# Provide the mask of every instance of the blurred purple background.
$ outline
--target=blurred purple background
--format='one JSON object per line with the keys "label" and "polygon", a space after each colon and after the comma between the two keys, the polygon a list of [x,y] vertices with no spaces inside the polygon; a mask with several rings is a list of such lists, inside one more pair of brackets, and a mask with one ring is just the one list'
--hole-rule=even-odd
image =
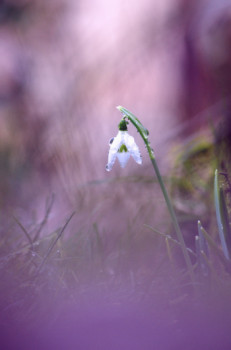
{"label": "blurred purple background", "polygon": [[[122,171],[117,163],[109,174],[105,171],[109,139],[115,135],[121,116],[115,108],[119,104],[133,112],[149,130],[151,143],[156,153],[161,169],[165,174],[170,165],[169,151],[176,141],[182,141],[207,129],[209,119],[215,123],[221,115],[229,118],[231,82],[231,5],[229,0],[192,1],[180,0],[144,0],[139,2],[116,0],[104,1],[44,0],[3,0],[0,4],[0,206],[2,222],[16,215],[26,227],[31,227],[42,220],[46,200],[54,193],[55,198],[50,217],[43,235],[47,234],[61,225],[72,210],[77,212],[69,227],[69,233],[80,227],[88,233],[95,222],[111,243],[116,235],[122,235],[128,228],[142,231],[144,223],[166,228],[166,208],[158,188],[153,188],[153,183],[136,182],[134,178],[153,175],[141,138],[136,139],[143,155],[143,166],[139,167],[130,160],[128,166]],[[166,321],[175,324],[166,311],[164,318],[157,326],[161,335],[156,341],[164,341]],[[91,311],[87,310],[84,317],[98,324],[99,310]],[[146,253],[145,258],[149,263],[152,248],[142,241]],[[139,311],[135,311],[134,334],[140,326]],[[142,334],[143,339],[150,338],[152,343],[152,329],[147,328]],[[133,340],[129,338],[123,348],[136,350]],[[144,324],[150,325],[156,319],[152,313],[145,318]],[[123,324],[130,324],[134,310],[129,310]],[[122,328],[119,316],[112,327],[120,332]],[[105,319],[101,324],[111,328],[107,323],[110,312],[105,311]],[[100,349],[118,349],[106,343]],[[136,131],[130,125],[129,132],[136,137]],[[90,331],[88,324],[84,330],[87,338]],[[43,328],[42,333],[45,339],[49,336]],[[70,311],[70,319],[76,322],[75,317]],[[93,346],[91,342],[83,348],[89,349]],[[133,176],[129,184],[125,179],[129,176]],[[147,343],[145,349],[154,349]],[[70,340],[75,331],[71,328]],[[62,321],[58,320],[58,325],[62,328]],[[191,331],[194,338],[194,322]],[[99,336],[104,337],[100,327]],[[41,339],[42,348],[46,347]]]}
{"label": "blurred purple background", "polygon": [[[191,133],[207,123],[206,116],[197,115],[218,104],[220,109],[208,113],[215,118],[226,106],[231,84],[230,53],[230,1],[155,1],[146,0],[141,3],[126,1],[54,1],[4,0],[0,9],[1,32],[0,37],[0,60],[1,72],[0,82],[1,142],[0,146],[1,174],[1,200],[4,208],[8,199],[13,205],[21,195],[26,204],[39,196],[44,196],[49,191],[64,191],[69,199],[76,204],[76,188],[90,181],[109,178],[114,175],[105,173],[108,148],[107,142],[115,133],[120,116],[114,108],[119,104],[133,111],[150,131],[151,141],[159,158],[165,155],[174,138],[181,134]],[[132,167],[123,174],[143,173],[143,169]],[[148,160],[144,157],[144,167],[148,166]]]}

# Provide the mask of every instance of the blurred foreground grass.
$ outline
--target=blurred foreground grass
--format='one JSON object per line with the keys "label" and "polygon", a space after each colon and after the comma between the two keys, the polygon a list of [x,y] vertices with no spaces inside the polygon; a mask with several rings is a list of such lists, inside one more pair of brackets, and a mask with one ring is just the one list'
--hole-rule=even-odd
{"label": "blurred foreground grass", "polygon": [[[127,217],[125,224],[121,226],[120,222],[114,223],[115,227],[110,227],[112,224],[109,217],[109,225],[101,229],[102,223],[93,220],[101,217],[100,210],[94,216],[91,211],[80,223],[78,219],[82,212],[75,213],[53,232],[47,232],[46,227],[55,202],[51,199],[43,219],[39,224],[34,223],[26,227],[18,217],[12,218],[7,230],[1,235],[0,248],[1,280],[0,294],[1,298],[1,313],[3,322],[17,321],[21,316],[24,322],[31,324],[44,317],[48,317],[52,321],[56,314],[62,313],[63,308],[67,305],[94,304],[96,299],[103,297],[109,303],[140,302],[161,296],[162,292],[167,296],[162,299],[164,303],[169,293],[166,285],[166,275],[167,273],[173,286],[170,300],[176,298],[178,294],[178,287],[175,282],[175,278],[169,270],[169,262],[166,258],[164,241],[143,225],[139,225],[141,221],[149,219],[153,214],[146,210],[150,203],[139,207],[133,212],[130,208],[131,217]],[[143,182],[153,187],[153,181],[145,178],[133,178],[133,184]],[[131,178],[112,180],[118,186],[122,186],[122,181],[127,187],[127,181],[131,182]],[[86,185],[88,190],[94,195],[92,189],[93,183]],[[117,220],[119,215],[124,220],[119,213],[113,212]],[[82,204],[84,209],[88,205],[88,201]],[[107,189],[112,185],[106,183]],[[103,210],[104,216],[109,214]],[[118,199],[122,207],[120,196]],[[96,208],[93,204],[92,212]],[[177,272],[180,276],[182,272]]]}
{"label": "blurred foreground grass", "polygon": [[[23,217],[13,216],[1,227],[0,250],[0,302],[2,326],[21,323],[30,329],[43,320],[50,324],[68,308],[78,308],[83,305],[93,306],[103,299],[104,303],[110,305],[141,305],[146,302],[151,309],[168,313],[174,326],[182,311],[199,306],[200,311],[204,307],[213,312],[228,313],[231,299],[231,260],[225,256],[219,236],[214,201],[214,171],[218,163],[215,157],[212,143],[197,138],[192,144],[186,145],[175,161],[175,167],[164,179],[170,189],[174,204],[192,261],[196,278],[196,285],[192,287],[169,217],[164,208],[155,180],[141,176],[114,178],[109,181],[95,181],[79,187],[80,204],[76,206],[76,212],[70,212],[59,226],[52,232],[48,230],[50,217],[56,205],[55,199],[52,195],[46,203],[44,218],[39,222],[33,220],[24,224]],[[219,188],[223,187],[225,206],[229,217],[230,211],[229,173],[219,175]],[[140,190],[146,191],[141,203],[137,202]],[[98,192],[104,192],[104,206],[98,196]],[[122,198],[117,191],[118,187],[124,193]],[[85,216],[80,220],[83,211]],[[111,220],[115,216],[116,221]],[[134,186],[136,190],[131,191]],[[113,194],[113,198],[108,193]]]}

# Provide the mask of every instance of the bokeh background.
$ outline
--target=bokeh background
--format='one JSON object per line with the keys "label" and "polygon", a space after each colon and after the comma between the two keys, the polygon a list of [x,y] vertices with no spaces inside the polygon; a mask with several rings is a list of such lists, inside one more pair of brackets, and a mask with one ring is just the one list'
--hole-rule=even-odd
{"label": "bokeh background", "polygon": [[[28,203],[51,192],[65,191],[68,199],[76,204],[78,187],[92,181],[109,179],[119,174],[116,166],[112,174],[105,174],[108,148],[107,142],[116,132],[120,116],[115,108],[119,104],[129,109],[142,119],[143,124],[149,129],[153,146],[160,160],[164,162],[171,143],[180,135],[186,136],[200,131],[200,127],[208,123],[207,116],[215,120],[223,111],[228,103],[230,84],[230,9],[229,1],[195,1],[191,3],[184,1],[146,1],[136,3],[115,1],[108,2],[100,1],[50,1],[48,5],[45,1],[8,0],[1,3],[1,83],[0,87],[1,105],[1,199],[4,209],[8,202],[13,204],[22,197]],[[140,169],[130,166],[123,174],[141,174],[150,165],[144,155],[144,167]]]}
{"label": "bokeh background", "polygon": [[[138,166],[131,160],[123,171],[117,163],[109,174],[105,171],[109,139],[116,135],[121,116],[115,107],[121,105],[133,112],[149,130],[151,144],[154,149],[161,171],[168,181],[177,156],[177,150],[182,152],[191,140],[200,137],[215,145],[230,139],[231,39],[231,5],[229,0],[192,1],[180,0],[145,0],[141,1],[103,0],[49,0],[2,0],[0,6],[0,173],[1,249],[3,258],[21,247],[21,239],[26,240],[23,229],[32,237],[45,237],[61,226],[74,210],[75,214],[68,226],[63,250],[81,257],[80,267],[87,265],[95,245],[104,257],[107,277],[95,280],[87,267],[82,269],[82,275],[77,277],[81,297],[90,289],[86,285],[93,284],[94,298],[98,299],[98,283],[106,283],[113,280],[109,295],[117,282],[122,287],[115,291],[117,301],[121,299],[121,293],[127,296],[127,284],[137,283],[146,288],[145,282],[153,272],[153,266],[161,266],[165,256],[157,253],[162,246],[161,241],[150,241],[151,232],[144,224],[151,225],[167,233],[171,226],[168,220],[165,205],[156,182],[152,179],[153,171],[141,139],[131,125],[128,131],[135,137],[143,156],[143,166]],[[7,293],[9,288],[17,289],[22,276],[13,264],[9,268],[2,259],[4,287],[1,292],[1,303],[4,317],[19,319],[26,307],[30,309],[30,318],[34,309],[22,303],[21,308],[15,305],[23,296]],[[170,273],[160,269],[155,271],[156,285],[162,285],[166,289]],[[207,205],[198,207],[194,204],[193,214],[206,217],[210,215]],[[118,258],[121,254],[121,244],[128,260],[119,265]],[[81,254],[73,236],[81,233]],[[186,238],[191,245],[193,235],[191,225]],[[88,242],[94,234],[98,237],[90,250]],[[45,250],[34,258],[42,260],[46,254]],[[225,128],[215,129],[221,119]],[[39,300],[40,290],[31,297]],[[187,208],[181,200],[177,208]],[[58,288],[51,280],[51,291]],[[71,293],[76,302],[75,290],[73,286]],[[140,291],[132,295],[134,299],[138,298]],[[44,297],[44,306],[51,302]],[[25,293],[31,294],[32,284]],[[135,236],[134,247],[130,239]],[[161,286],[156,293],[162,295]],[[54,270],[47,268],[47,274]],[[205,194],[200,192],[196,198]],[[68,284],[66,292],[71,290]]]}

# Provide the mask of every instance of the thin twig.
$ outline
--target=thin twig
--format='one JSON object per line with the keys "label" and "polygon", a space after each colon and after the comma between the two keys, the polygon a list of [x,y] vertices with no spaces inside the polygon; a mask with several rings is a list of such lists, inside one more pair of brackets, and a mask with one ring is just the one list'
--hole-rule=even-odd
{"label": "thin twig", "polygon": [[38,274],[44,265],[48,258],[52,250],[56,244],[58,240],[59,240],[63,233],[73,216],[74,216],[75,212],[73,212],[67,220],[60,232],[55,239],[51,244],[50,247],[49,247],[47,252],[43,259],[43,260],[38,268],[37,273]]}
{"label": "thin twig", "polygon": [[[172,238],[170,235],[163,233],[156,229],[150,226],[151,225],[144,224],[144,226],[148,228],[152,231],[158,234],[166,239],[167,239],[175,244],[179,246],[181,246],[181,243],[178,241]],[[196,255],[190,248],[186,247],[187,251],[192,255],[195,257]]]}
{"label": "thin twig", "polygon": [[34,243],[37,239],[38,239],[41,232],[47,221],[51,211],[52,207],[54,203],[54,197],[55,197],[53,193],[51,196],[50,204],[49,202],[46,206],[46,209],[44,218],[41,223],[37,231],[33,240]]}
{"label": "thin twig", "polygon": [[13,215],[13,218],[18,225],[24,233],[28,240],[31,246],[32,249],[33,247],[33,242],[28,232],[27,231],[18,219]]}
{"label": "thin twig", "polygon": [[[31,248],[31,244],[26,244],[26,245],[19,249],[13,252],[7,253],[9,254],[0,257],[0,262],[5,260],[8,259],[13,258],[17,255],[23,253],[24,253],[30,249]],[[57,232],[61,229],[59,228],[53,232],[49,235],[41,239],[40,239],[33,243],[33,248],[38,245],[42,242],[43,242],[49,239],[53,238],[53,236],[57,234]]]}

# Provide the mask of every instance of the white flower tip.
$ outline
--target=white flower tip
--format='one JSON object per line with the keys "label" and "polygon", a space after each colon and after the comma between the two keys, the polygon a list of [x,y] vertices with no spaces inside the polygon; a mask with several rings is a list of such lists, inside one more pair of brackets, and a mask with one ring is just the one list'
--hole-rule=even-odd
{"label": "white flower tip", "polygon": [[108,170],[108,172],[111,171],[111,167],[107,164],[105,168],[107,172]]}
{"label": "white flower tip", "polygon": [[136,163],[141,165],[142,163],[142,158],[141,158],[137,160],[136,159]]}
{"label": "white flower tip", "polygon": [[135,150],[136,151],[132,153],[132,156],[136,163],[140,165],[142,164],[142,158],[138,148]]}
{"label": "white flower tip", "polygon": [[119,161],[121,167],[124,168],[126,165],[130,157],[130,153],[128,152],[118,152],[117,155],[117,157]]}

